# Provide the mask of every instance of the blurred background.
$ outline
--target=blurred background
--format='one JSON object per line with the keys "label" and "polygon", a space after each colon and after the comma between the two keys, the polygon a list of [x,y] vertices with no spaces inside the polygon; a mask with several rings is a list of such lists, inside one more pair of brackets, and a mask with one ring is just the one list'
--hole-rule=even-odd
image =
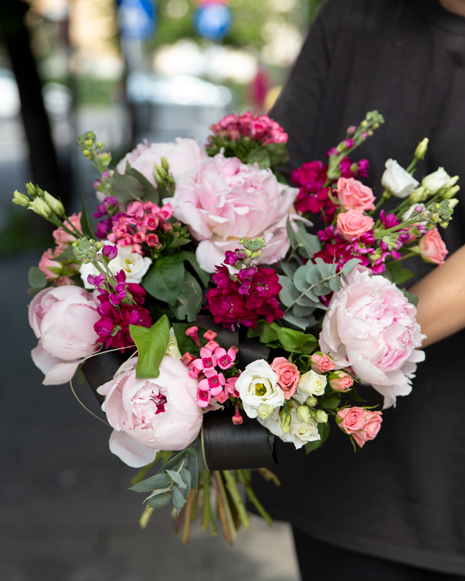
{"label": "blurred background", "polygon": [[[271,529],[256,519],[232,549],[220,537],[212,538],[195,526],[187,548],[174,533],[169,509],[158,512],[145,532],[139,529],[140,496],[126,490],[134,473],[108,451],[108,429],[81,409],[67,386],[41,386],[42,376],[29,358],[36,341],[27,321],[27,271],[51,244],[49,224],[11,203],[13,191],[31,180],[63,200],[69,213],[80,209],[82,194],[93,212],[96,206],[93,170],[76,145],[77,135],[92,129],[111,152],[115,163],[139,141],[170,141],[177,137],[195,137],[203,144],[210,126],[229,112],[266,113],[277,98],[321,0],[0,0],[0,281],[2,322],[0,341],[0,577],[1,581],[132,581],[145,579],[206,581],[235,579],[241,576],[267,581],[298,581],[298,574],[289,528],[279,523]],[[77,386],[80,398],[93,410],[99,410],[88,386]]]}

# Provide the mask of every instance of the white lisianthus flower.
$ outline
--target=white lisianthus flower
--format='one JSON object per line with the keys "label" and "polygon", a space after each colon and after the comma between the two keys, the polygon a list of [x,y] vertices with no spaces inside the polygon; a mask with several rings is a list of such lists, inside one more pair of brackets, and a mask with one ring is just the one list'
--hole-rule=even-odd
{"label": "white lisianthus flower", "polygon": [[243,407],[248,417],[252,418],[256,418],[258,414],[258,407],[262,404],[266,404],[270,405],[274,408],[281,406],[284,402],[284,394],[280,387],[277,385],[278,377],[265,360],[261,359],[253,362],[248,365],[238,379],[235,385],[236,390],[239,392]]}
{"label": "white lisianthus flower", "polygon": [[449,174],[445,171],[443,167],[439,167],[436,171],[423,178],[422,185],[429,190],[433,194],[446,185],[450,179]]}
{"label": "white lisianthus flower", "polygon": [[171,357],[177,359],[181,359],[182,357],[180,352],[178,346],[176,338],[174,331],[174,330],[171,326],[169,334],[169,339],[167,347],[165,352],[165,356]]}
{"label": "white lisianthus flower", "polygon": [[302,392],[308,396],[320,396],[324,394],[327,381],[326,376],[319,374],[312,370],[311,370],[301,375],[298,386],[301,392]]}
{"label": "white lisianthus flower", "polygon": [[419,184],[419,182],[415,179],[396,161],[392,159],[388,159],[385,164],[386,169],[382,177],[382,185],[397,198],[406,198],[412,193]]}
{"label": "white lisianthus flower", "polygon": [[[143,277],[151,266],[152,260],[137,253],[132,252],[130,247],[124,247],[118,246],[118,254],[114,259],[109,262],[108,267],[112,274],[116,275],[122,270],[126,273],[126,283],[140,283]],[[92,289],[96,288],[87,281],[89,275],[96,276],[101,273],[90,263],[87,264],[83,263],[80,268],[80,273],[86,289]],[[111,242],[105,239],[104,244],[107,245],[116,246]]]}

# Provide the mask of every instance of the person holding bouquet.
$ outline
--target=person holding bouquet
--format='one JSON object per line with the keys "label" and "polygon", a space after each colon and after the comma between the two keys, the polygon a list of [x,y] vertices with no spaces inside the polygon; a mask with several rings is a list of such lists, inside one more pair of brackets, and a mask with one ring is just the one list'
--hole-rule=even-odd
{"label": "person holding bouquet", "polygon": [[[303,580],[343,578],[347,581],[378,578],[392,580],[465,578],[465,429],[462,414],[465,403],[463,384],[463,354],[465,315],[463,275],[465,232],[465,205],[458,204],[452,225],[443,234],[450,258],[443,267],[424,278],[440,260],[411,264],[416,276],[411,291],[420,297],[419,321],[428,337],[426,362],[419,367],[411,396],[399,402],[393,419],[378,436],[378,446],[357,454],[346,455],[347,440],[335,433],[323,452],[316,451],[307,457],[281,446],[278,475],[283,485],[276,491],[265,486],[258,492],[272,516],[292,523]],[[453,176],[465,174],[465,0],[328,0],[322,5],[286,86],[270,115],[288,131],[290,161],[282,170],[288,179],[294,169],[314,159],[323,159],[328,149],[343,136],[351,123],[376,108],[391,121],[360,148],[360,155],[367,158],[371,166],[369,186],[379,183],[385,161],[396,151],[397,161],[406,168],[417,144],[426,134],[434,144],[417,167],[418,179],[444,165]],[[318,225],[317,213],[311,219]]]}

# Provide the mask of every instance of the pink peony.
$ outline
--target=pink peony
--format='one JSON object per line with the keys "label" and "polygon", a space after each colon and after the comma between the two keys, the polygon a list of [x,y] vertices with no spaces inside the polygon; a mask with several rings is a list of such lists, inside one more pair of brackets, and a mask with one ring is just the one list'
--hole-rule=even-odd
{"label": "pink peony", "polygon": [[290,246],[286,230],[287,215],[297,195],[298,190],[278,182],[271,170],[260,170],[257,165],[246,165],[236,158],[226,158],[220,153],[213,157],[206,159],[199,164],[197,174],[186,177],[178,181],[174,198],[164,199],[165,203],[170,202],[174,209],[175,218],[188,225],[193,237],[200,242],[196,252],[197,259],[202,269],[211,273],[215,271],[215,267],[223,262],[226,251],[234,251],[239,245],[239,239],[244,238],[264,237],[266,245],[262,257],[257,260],[257,264],[271,264],[283,258]]}
{"label": "pink peony", "polygon": [[354,407],[342,409],[338,411],[337,416],[342,419],[338,426],[346,433],[352,435],[357,444],[362,448],[366,442],[374,439],[378,433],[380,429],[382,421],[382,413],[378,411],[365,410],[359,407]]}
{"label": "pink peony", "polygon": [[176,138],[174,142],[162,143],[154,143],[148,144],[147,141],[138,145],[133,151],[129,153],[117,164],[116,168],[119,173],[124,174],[127,163],[134,169],[140,172],[152,185],[157,186],[154,178],[153,171],[155,162],[161,166],[161,157],[165,157],[169,164],[169,170],[172,175],[176,179],[182,175],[192,172],[196,169],[199,161],[207,157],[207,155],[198,142],[194,139]]}
{"label": "pink peony", "polygon": [[273,371],[278,375],[278,384],[281,388],[284,394],[284,399],[290,399],[295,392],[300,378],[300,374],[296,365],[291,363],[284,357],[278,357],[273,360],[270,366]]}
{"label": "pink peony", "polygon": [[199,433],[202,423],[202,409],[197,406],[196,399],[198,381],[190,377],[187,368],[182,361],[171,357],[164,357],[160,366],[160,376],[155,379],[136,379],[135,369],[138,357],[129,360],[122,365],[113,379],[98,388],[98,392],[106,397],[101,409],[106,413],[108,421],[114,429],[110,439],[110,450],[129,466],[140,467],[153,462],[159,450],[175,451],[184,449],[192,443]]}
{"label": "pink peony", "polygon": [[315,353],[310,357],[312,364],[311,362],[311,367],[315,372],[320,373],[325,373],[334,369],[335,365],[331,358],[326,354],[322,353],[322,354]]}
{"label": "pink peony", "polygon": [[346,212],[340,213],[337,218],[337,228],[340,235],[346,240],[350,242],[357,239],[362,235],[373,229],[374,221],[371,217],[367,216],[360,210],[350,210]]}
{"label": "pink peony", "polygon": [[344,285],[342,289],[334,294],[324,318],[322,330],[320,334],[320,348],[331,356],[340,368],[350,365],[360,379],[372,384],[385,398],[384,408],[395,404],[397,395],[407,395],[411,390],[411,379],[414,375],[417,362],[424,360],[424,352],[417,350],[423,339],[419,325],[415,321],[416,309],[396,286],[380,275],[372,275],[368,269],[356,268],[348,277],[349,283]]}
{"label": "pink peony", "polygon": [[441,237],[437,228],[428,231],[426,235],[422,237],[419,243],[420,252],[423,259],[425,260],[442,266],[445,258],[448,253],[446,246]]}
{"label": "pink peony", "polygon": [[[59,254],[65,251],[69,245],[73,243],[77,239],[68,233],[61,227],[59,227],[53,232],[53,236],[55,240],[57,246],[58,254]],[[71,215],[68,219],[78,231],[82,233],[81,224],[81,213]],[[70,230],[72,230],[68,222],[65,222],[66,227]]]}
{"label": "pink peony", "polygon": [[94,324],[101,318],[97,311],[97,304],[86,290],[76,286],[67,285],[56,288],[44,289],[35,296],[29,307],[29,322],[39,342],[38,346],[32,350],[32,357],[35,364],[45,375],[44,385],[65,383],[71,379],[82,359],[92,354],[100,348],[99,338],[94,329]]}
{"label": "pink peony", "polygon": [[337,195],[339,200],[346,210],[359,210],[361,211],[374,210],[375,208],[374,202],[375,198],[371,189],[353,178],[346,178],[340,177],[337,183]]}

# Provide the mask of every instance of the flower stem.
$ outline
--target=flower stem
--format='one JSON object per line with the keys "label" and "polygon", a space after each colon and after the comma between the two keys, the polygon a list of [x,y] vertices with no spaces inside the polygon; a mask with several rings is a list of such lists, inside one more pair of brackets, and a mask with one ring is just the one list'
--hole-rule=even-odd
{"label": "flower stem", "polygon": [[217,536],[218,532],[215,521],[213,515],[211,504],[210,493],[210,478],[211,474],[209,470],[204,470],[204,509],[206,514],[205,523],[206,521],[206,526],[203,527],[207,530],[208,528],[208,522],[210,522],[211,527],[213,536]]}
{"label": "flower stem", "polygon": [[186,504],[185,517],[183,530],[182,541],[186,545],[188,542],[189,534],[191,518],[192,510],[196,494],[196,491],[192,488],[191,488],[188,500]]}
{"label": "flower stem", "polygon": [[239,491],[235,475],[234,476],[230,470],[224,470],[223,474],[225,478],[227,488],[238,512],[239,519],[246,530],[250,527],[250,518],[247,512]]}
{"label": "flower stem", "polygon": [[231,541],[237,536],[237,531],[234,522],[233,516],[227,495],[223,480],[222,475],[220,471],[215,471],[215,475],[217,482],[220,496],[222,497],[223,504],[224,506],[225,514],[231,535]]}
{"label": "flower stem", "polygon": [[272,526],[273,522],[272,518],[269,514],[264,508],[256,496],[251,487],[247,477],[243,470],[238,470],[238,475],[241,482],[244,486],[249,500],[255,507],[258,513],[262,516],[269,526]]}

